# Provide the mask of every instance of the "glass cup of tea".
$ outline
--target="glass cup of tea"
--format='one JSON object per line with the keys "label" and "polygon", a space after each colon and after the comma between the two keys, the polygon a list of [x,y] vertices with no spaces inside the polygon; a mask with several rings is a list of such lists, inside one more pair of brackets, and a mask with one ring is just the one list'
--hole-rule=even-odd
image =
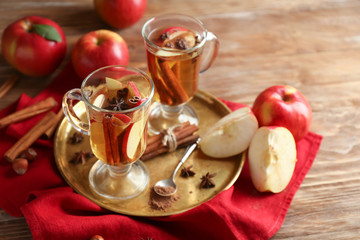
{"label": "glass cup of tea", "polygon": [[[138,69],[126,66],[108,66],[96,70],[86,77],[82,83],[81,88],[72,89],[63,96],[63,109],[68,121],[78,131],[89,136],[92,152],[98,160],[92,167],[89,173],[89,181],[92,188],[96,193],[106,198],[117,200],[129,199],[138,195],[144,191],[149,181],[149,173],[144,163],[139,160],[146,148],[147,124],[151,100],[154,94],[154,85],[152,79],[145,73]],[[86,106],[87,121],[81,120],[74,110],[74,102],[82,101]]]}
{"label": "glass cup of tea", "polygon": [[198,124],[198,117],[196,113],[187,103],[193,98],[197,91],[198,85],[199,74],[209,68],[215,59],[219,48],[219,42],[216,36],[212,33],[207,31],[205,25],[199,20],[190,16],[175,14],[169,14],[152,18],[145,23],[142,29],[142,35],[144,39],[147,57],[148,71],[154,82],[159,101],[152,109],[149,118],[149,129],[154,133],[158,133],[188,121],[193,124]]}

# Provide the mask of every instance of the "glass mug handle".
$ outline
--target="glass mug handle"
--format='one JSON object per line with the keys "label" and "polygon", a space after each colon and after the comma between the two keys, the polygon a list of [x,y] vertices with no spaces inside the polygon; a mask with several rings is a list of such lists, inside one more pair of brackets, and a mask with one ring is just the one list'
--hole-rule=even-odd
{"label": "glass mug handle", "polygon": [[211,48],[207,50],[207,53],[204,59],[201,67],[200,72],[201,73],[205,71],[211,66],[215,59],[218,53],[219,47],[220,44],[218,39],[215,34],[214,34],[211,32],[207,32],[206,45],[208,42],[212,45],[210,45]]}
{"label": "glass mug handle", "polygon": [[71,90],[70,90],[64,95],[62,103],[62,107],[65,115],[71,125],[78,131],[86,135],[89,135],[89,124],[83,121],[79,118],[74,110],[74,103],[73,105],[74,100],[77,101],[83,101],[83,99],[81,95],[81,89],[76,88]]}

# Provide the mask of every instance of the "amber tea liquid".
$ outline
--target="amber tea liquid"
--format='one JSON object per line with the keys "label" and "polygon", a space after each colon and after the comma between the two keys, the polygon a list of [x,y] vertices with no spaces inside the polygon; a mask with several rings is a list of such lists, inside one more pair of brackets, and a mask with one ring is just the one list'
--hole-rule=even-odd
{"label": "amber tea liquid", "polygon": [[[147,48],[147,60],[149,72],[154,82],[161,103],[170,106],[176,106],[187,102],[194,96],[197,90],[201,59],[201,49],[197,49],[191,52],[174,49],[176,51],[168,51],[165,49],[173,48],[173,46],[165,47],[164,50],[155,49],[151,48]],[[158,46],[163,47],[161,39],[164,39],[162,35],[164,35],[164,28],[157,29],[150,33],[149,40]]]}
{"label": "amber tea liquid", "polygon": [[[123,165],[131,163],[138,159],[145,150],[146,144],[146,128],[148,109],[146,108],[127,113],[121,113],[121,110],[130,109],[137,105],[135,94],[126,84],[119,84],[119,88],[109,88],[106,83],[96,86],[96,89],[92,89],[89,99],[93,105],[101,108],[101,112],[94,109],[89,109],[90,127],[90,142],[92,150],[97,158],[110,165]],[[121,96],[120,91],[127,92],[126,96]],[[113,112],[105,112],[103,109],[111,110]]]}

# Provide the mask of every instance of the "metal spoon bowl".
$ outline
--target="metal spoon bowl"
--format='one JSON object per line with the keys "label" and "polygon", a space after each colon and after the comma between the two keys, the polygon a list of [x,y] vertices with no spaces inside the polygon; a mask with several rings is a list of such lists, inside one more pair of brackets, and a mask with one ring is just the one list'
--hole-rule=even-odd
{"label": "metal spoon bowl", "polygon": [[175,182],[175,177],[177,172],[180,168],[183,163],[188,159],[191,154],[197,147],[200,140],[200,137],[196,142],[189,146],[187,148],[185,151],[183,156],[169,179],[164,179],[157,182],[154,186],[154,190],[158,195],[165,196],[170,196],[176,193],[177,191],[177,186]]}

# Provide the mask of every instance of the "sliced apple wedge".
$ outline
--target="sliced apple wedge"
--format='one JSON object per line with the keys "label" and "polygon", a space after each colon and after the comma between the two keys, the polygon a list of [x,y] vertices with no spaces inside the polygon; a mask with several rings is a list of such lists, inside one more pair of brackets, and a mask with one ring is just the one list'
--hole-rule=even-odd
{"label": "sliced apple wedge", "polygon": [[256,132],[250,144],[248,154],[250,173],[252,181],[256,189],[261,192],[269,191],[275,193],[283,191],[289,183],[292,177],[297,159],[296,158],[296,146],[294,138],[290,131],[283,127],[261,127]]}
{"label": "sliced apple wedge", "polygon": [[116,113],[114,114],[113,114],[115,118],[121,121],[122,122],[117,123],[117,125],[124,125],[124,124],[126,125],[130,123],[131,122],[131,118],[128,116],[124,114]]}
{"label": "sliced apple wedge", "polygon": [[93,102],[93,105],[99,108],[100,108],[102,107],[105,100],[105,95],[103,94],[101,94],[97,96]]}
{"label": "sliced apple wedge", "polygon": [[106,85],[109,91],[110,90],[117,90],[122,89],[124,88],[123,84],[119,81],[115,79],[107,77],[105,78],[106,82]]}
{"label": "sliced apple wedge", "polygon": [[141,98],[141,96],[140,92],[137,88],[134,82],[132,81],[128,81],[127,83],[129,91],[129,96],[136,96],[140,98]]}
{"label": "sliced apple wedge", "polygon": [[142,120],[141,120],[130,124],[128,128],[125,131],[122,144],[122,151],[125,157],[130,160],[135,160],[136,155],[138,147],[143,137],[146,125],[146,124],[147,123]]}
{"label": "sliced apple wedge", "polygon": [[244,107],[233,112],[227,115],[221,119],[206,132],[202,137],[200,143],[201,150],[207,155],[212,157],[219,158],[223,158],[233,156],[239,154],[247,149],[253,136],[258,128],[258,123],[256,118],[249,107]]}

